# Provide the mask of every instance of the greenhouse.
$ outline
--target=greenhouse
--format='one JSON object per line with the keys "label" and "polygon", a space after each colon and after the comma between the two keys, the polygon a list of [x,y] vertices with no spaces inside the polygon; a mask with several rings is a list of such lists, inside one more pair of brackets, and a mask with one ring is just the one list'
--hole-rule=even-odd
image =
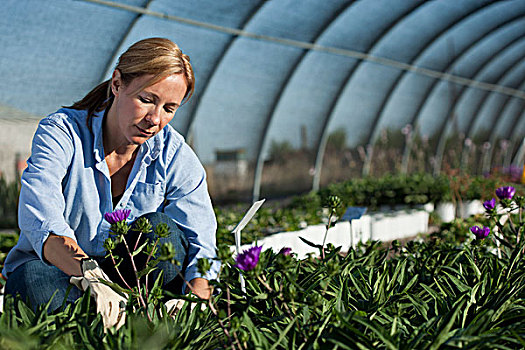
{"label": "greenhouse", "polygon": [[[127,321],[122,328],[108,331],[90,296],[52,313],[6,297],[0,317],[0,348],[52,348],[56,346],[87,348],[200,348],[267,349],[287,348],[390,349],[525,348],[525,225],[523,219],[525,184],[525,1],[521,0],[192,0],[4,0],[0,20],[0,124],[3,131],[0,146],[0,267],[24,230],[35,225],[24,221],[42,199],[26,204],[29,174],[37,170],[35,151],[48,147],[50,159],[68,153],[63,143],[49,144],[34,134],[45,129],[46,117],[64,106],[72,106],[100,83],[113,82],[119,59],[131,45],[147,38],[166,38],[177,44],[193,66],[195,86],[190,99],[186,93],[170,124],[183,138],[204,168],[202,184],[208,190],[216,219],[217,258],[223,262],[213,296],[205,302],[194,295],[176,296],[186,300],[176,313],[160,306],[162,292],[128,288]],[[131,198],[124,191],[120,202],[109,187],[115,210],[131,210],[130,222],[143,206],[123,204]],[[62,215],[71,215],[68,208],[69,173],[55,184],[64,191]],[[126,219],[104,219],[103,211],[99,227],[123,230]],[[144,277],[157,268],[148,264],[152,256],[170,252],[146,244],[138,249],[151,250]],[[44,258],[43,243],[32,242],[33,259]],[[199,268],[211,272],[218,264],[199,258]],[[156,210],[168,208],[168,190]],[[125,176],[123,191],[135,185]],[[145,183],[152,199],[155,183]],[[70,220],[77,225],[87,214]],[[106,128],[109,106],[101,128]],[[84,178],[78,188],[89,186]]]}

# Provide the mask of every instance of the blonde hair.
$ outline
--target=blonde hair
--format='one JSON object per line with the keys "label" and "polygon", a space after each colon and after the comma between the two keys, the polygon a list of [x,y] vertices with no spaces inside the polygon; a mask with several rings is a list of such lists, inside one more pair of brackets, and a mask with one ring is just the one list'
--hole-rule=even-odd
{"label": "blonde hair", "polygon": [[[128,48],[119,58],[116,68],[120,73],[123,84],[128,85],[136,78],[145,75],[152,75],[152,78],[147,81],[135,91],[132,93],[137,93],[149,86],[153,85],[168,76],[175,74],[183,74],[187,83],[187,89],[183,101],[185,102],[190,99],[194,91],[195,82],[193,69],[191,65],[189,56],[183,53],[177,45],[168,39],[164,38],[148,38],[137,42]],[[111,90],[111,79],[108,79],[89,92],[85,97],[68,108],[88,111],[87,124],[90,128],[90,120],[95,112],[101,111],[111,106],[114,96]]]}

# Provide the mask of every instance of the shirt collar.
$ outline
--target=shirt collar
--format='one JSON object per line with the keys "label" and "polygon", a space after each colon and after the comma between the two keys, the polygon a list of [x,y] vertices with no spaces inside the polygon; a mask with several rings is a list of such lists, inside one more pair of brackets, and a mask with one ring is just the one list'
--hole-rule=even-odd
{"label": "shirt collar", "polygon": [[[93,151],[95,159],[99,162],[103,161],[104,157],[104,153],[102,131],[103,122],[105,110],[99,112],[95,112],[91,120],[91,125],[94,136]],[[165,130],[161,130],[158,134],[151,138],[146,141],[141,147],[141,151],[146,158],[148,155],[151,160],[155,160],[158,156],[161,150],[162,146],[161,138],[164,131]]]}

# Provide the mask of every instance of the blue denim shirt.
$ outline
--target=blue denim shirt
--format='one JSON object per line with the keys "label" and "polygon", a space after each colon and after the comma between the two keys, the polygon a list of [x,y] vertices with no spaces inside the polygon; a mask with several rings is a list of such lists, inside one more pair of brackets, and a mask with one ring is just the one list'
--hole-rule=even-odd
{"label": "blue denim shirt", "polygon": [[103,219],[104,213],[119,209],[131,209],[130,221],[148,212],[163,212],[173,219],[189,240],[188,265],[184,276],[189,281],[196,277],[217,278],[219,263],[214,260],[211,271],[204,277],[198,273],[197,258],[216,258],[216,220],[207,188],[205,171],[197,157],[181,136],[169,125],[141,145],[127,183],[125,191],[119,203],[113,208],[110,176],[103,149],[102,132],[103,110],[91,119],[92,132],[86,125],[87,112],[63,108],[41,121],[33,138],[32,152],[23,175],[18,211],[21,234],[17,245],[8,253],[2,273],[6,276],[24,262],[35,259],[43,259],[42,252],[43,244],[51,232],[74,239],[88,256],[104,256],[106,252],[103,245],[109,234],[109,223]]}

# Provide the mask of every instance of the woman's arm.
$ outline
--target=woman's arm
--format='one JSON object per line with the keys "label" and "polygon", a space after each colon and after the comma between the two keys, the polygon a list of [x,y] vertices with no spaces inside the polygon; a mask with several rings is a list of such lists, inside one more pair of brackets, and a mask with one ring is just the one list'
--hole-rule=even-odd
{"label": "woman's arm", "polygon": [[88,256],[73,239],[69,237],[56,235],[51,233],[45,242],[43,248],[43,256],[45,260],[58,268],[69,276],[82,276],[81,261],[84,258],[88,258]]}
{"label": "woman's arm", "polygon": [[[216,259],[216,220],[211,201],[207,188],[205,170],[196,156],[187,144],[182,144],[173,158],[167,160],[166,197],[167,203],[164,208],[164,213],[171,217],[186,236],[189,244],[188,251],[188,264],[184,272],[185,279],[189,281],[196,295],[207,298],[211,293],[208,280],[217,278],[220,266],[220,262]],[[212,268],[204,275],[199,272],[198,261],[201,257],[209,260]]]}
{"label": "woman's arm", "polygon": [[[43,245],[48,241],[49,236],[54,235],[62,237],[68,237],[76,243],[75,234],[64,218],[65,206],[65,200],[63,194],[62,181],[67,174],[75,149],[72,136],[69,134],[68,127],[62,119],[60,114],[55,114],[41,120],[33,139],[31,156],[27,162],[27,167],[21,178],[21,190],[19,200],[18,221],[21,233],[26,236],[36,254],[45,262]],[[47,261],[51,262],[54,258],[51,256]]]}

